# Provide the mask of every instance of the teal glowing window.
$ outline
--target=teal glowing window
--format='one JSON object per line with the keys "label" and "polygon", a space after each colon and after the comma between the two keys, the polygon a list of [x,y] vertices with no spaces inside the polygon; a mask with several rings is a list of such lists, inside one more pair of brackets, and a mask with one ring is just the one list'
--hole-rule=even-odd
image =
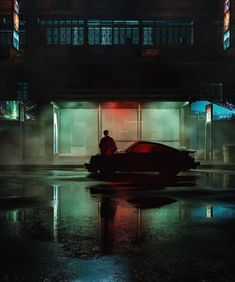
{"label": "teal glowing window", "polygon": [[18,120],[19,118],[19,102],[17,101],[0,101],[0,120]]}
{"label": "teal glowing window", "polygon": [[102,27],[101,30],[101,45],[112,45],[112,28],[108,27]]}

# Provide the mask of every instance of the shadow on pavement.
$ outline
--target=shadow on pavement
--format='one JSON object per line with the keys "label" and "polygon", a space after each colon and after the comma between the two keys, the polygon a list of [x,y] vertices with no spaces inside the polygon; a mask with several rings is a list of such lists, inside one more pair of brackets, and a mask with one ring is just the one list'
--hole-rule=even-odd
{"label": "shadow on pavement", "polygon": [[169,186],[174,187],[178,187],[183,186],[190,187],[197,186],[198,182],[198,176],[178,176],[171,178],[162,177],[156,174],[136,173],[119,173],[121,174],[116,174],[102,175],[98,174],[92,175],[87,176],[95,180],[105,181],[109,183],[95,185],[88,187],[91,193],[95,194],[104,193],[111,193],[129,191],[151,191],[163,189]]}

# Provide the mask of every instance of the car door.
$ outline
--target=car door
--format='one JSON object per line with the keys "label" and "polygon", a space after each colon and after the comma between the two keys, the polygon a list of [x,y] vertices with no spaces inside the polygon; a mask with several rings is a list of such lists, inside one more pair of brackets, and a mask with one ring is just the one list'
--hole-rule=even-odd
{"label": "car door", "polygon": [[143,143],[141,142],[136,144],[137,145],[132,148],[132,150],[122,156],[122,166],[124,170],[129,171],[149,171],[153,170],[154,154],[155,156],[154,148],[154,144],[148,143]]}

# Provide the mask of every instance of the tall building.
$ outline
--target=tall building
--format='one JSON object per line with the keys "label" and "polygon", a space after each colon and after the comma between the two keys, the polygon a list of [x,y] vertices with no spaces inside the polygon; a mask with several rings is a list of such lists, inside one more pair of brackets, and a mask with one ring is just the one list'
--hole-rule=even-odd
{"label": "tall building", "polygon": [[[173,0],[169,1],[151,0],[142,1],[138,0],[44,0],[26,1],[6,0],[0,2],[0,37],[1,49],[0,78],[2,118],[1,124],[2,140],[11,137],[15,151],[11,154],[27,157],[54,156],[88,156],[97,151],[97,145],[104,129],[109,129],[121,150],[137,139],[153,140],[176,146],[190,146],[190,131],[191,103],[200,100],[222,102],[223,96],[232,103],[234,87],[231,77],[234,66],[233,59],[233,19],[234,1],[210,0]],[[4,114],[12,117],[4,119]]]}

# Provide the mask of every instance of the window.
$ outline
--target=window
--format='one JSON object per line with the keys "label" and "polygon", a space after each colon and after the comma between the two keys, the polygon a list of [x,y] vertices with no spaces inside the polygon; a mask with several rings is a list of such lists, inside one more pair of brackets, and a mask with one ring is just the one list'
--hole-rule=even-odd
{"label": "window", "polygon": [[134,148],[132,152],[135,153],[151,153],[156,151],[156,147],[155,144],[142,143],[138,143],[140,144],[137,144]]}
{"label": "window", "polygon": [[[169,21],[171,22],[153,20],[149,21],[142,21],[143,28],[140,28],[140,21],[136,20],[89,20],[86,22],[83,20],[39,20],[40,23],[47,26],[47,44],[49,45],[56,44],[70,46],[77,46],[86,43],[89,45],[102,45],[100,46],[123,45],[130,44],[134,46],[140,44],[144,46],[165,45],[185,44],[189,45],[193,45],[193,23],[189,22],[183,22]],[[6,36],[1,33],[1,42],[6,40]],[[85,34],[87,31],[87,42],[85,42]],[[140,38],[142,38],[142,42],[140,42]]]}

